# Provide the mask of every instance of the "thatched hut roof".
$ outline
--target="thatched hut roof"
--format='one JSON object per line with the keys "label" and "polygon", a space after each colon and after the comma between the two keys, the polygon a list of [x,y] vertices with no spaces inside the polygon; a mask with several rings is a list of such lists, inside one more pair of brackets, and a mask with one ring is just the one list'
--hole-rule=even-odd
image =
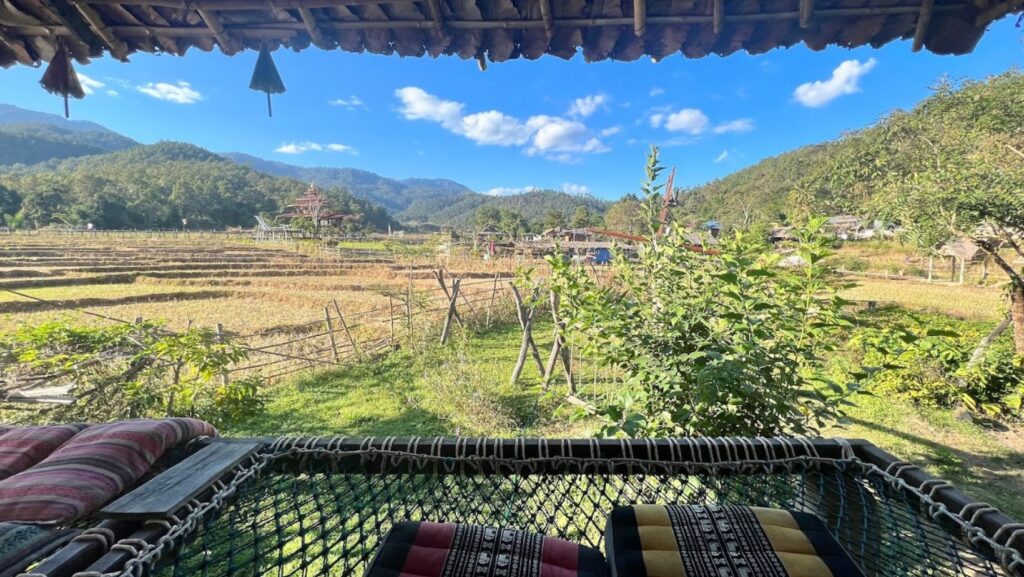
{"label": "thatched hut roof", "polygon": [[58,38],[64,38],[74,58],[83,63],[106,52],[121,60],[136,52],[163,52],[182,56],[193,46],[205,51],[218,47],[227,54],[267,45],[302,50],[312,45],[327,49],[409,56],[453,55],[497,62],[520,57],[532,59],[548,54],[568,59],[580,51],[587,60],[632,60],[645,56],[661,59],[678,53],[693,58],[744,50],[756,53],[803,42],[815,50],[830,45],[851,47],[868,44],[877,47],[896,39],[913,39],[913,47],[941,54],[970,53],[991,21],[1024,9],[1024,0],[711,0],[11,0],[0,0],[0,65],[33,64],[52,58]]}

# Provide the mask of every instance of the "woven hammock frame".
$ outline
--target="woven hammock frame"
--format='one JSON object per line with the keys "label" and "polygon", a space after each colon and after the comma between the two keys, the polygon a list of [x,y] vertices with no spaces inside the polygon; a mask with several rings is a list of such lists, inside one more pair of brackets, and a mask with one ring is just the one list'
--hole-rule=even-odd
{"label": "woven hammock frame", "polygon": [[625,441],[572,441],[566,440],[277,438],[170,519],[146,521],[147,531],[160,530],[156,539],[124,539],[112,547],[122,561],[108,571],[80,571],[75,577],[314,575],[361,575],[382,537],[394,522],[409,519],[511,526],[602,547],[605,517],[614,505],[637,503],[727,503],[782,507],[810,512],[820,517],[868,576],[1024,575],[1024,524],[1008,523],[982,528],[998,512],[988,504],[971,502],[951,509],[952,485],[937,479],[913,482],[921,471],[909,463],[891,459],[882,466],[864,459],[863,442],[795,439],[698,439]]}

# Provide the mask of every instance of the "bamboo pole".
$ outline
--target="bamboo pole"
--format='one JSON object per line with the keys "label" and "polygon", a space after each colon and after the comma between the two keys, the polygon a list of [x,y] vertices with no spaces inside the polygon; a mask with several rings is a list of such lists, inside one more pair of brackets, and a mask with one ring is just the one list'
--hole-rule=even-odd
{"label": "bamboo pole", "polygon": [[[537,366],[539,372],[543,375],[545,370],[545,366],[538,349],[532,337],[532,332],[528,330],[527,321],[532,319],[536,306],[531,307],[527,307],[518,289],[514,284],[510,283],[515,301],[518,314],[517,315],[520,325],[524,332],[525,337],[525,341],[531,352]],[[533,295],[533,301],[538,297],[536,288]]]}
{"label": "bamboo pole", "polygon": [[332,300],[333,306],[343,329],[353,349],[354,354],[358,357],[361,356],[358,346],[349,329],[342,313],[336,299]]}
{"label": "bamboo pole", "polygon": [[389,294],[389,303],[388,307],[389,311],[390,338],[390,342],[393,346],[395,342],[395,323],[393,297]]}
{"label": "bamboo pole", "polygon": [[[520,377],[525,364],[532,340],[532,324],[536,308],[531,308],[527,314],[523,322],[523,335],[520,349],[516,364],[511,377],[511,384],[515,385]],[[543,371],[543,366],[541,366],[541,371]]]}
{"label": "bamboo pole", "polygon": [[440,341],[441,345],[446,344],[449,336],[451,323],[453,318],[457,318],[456,306],[461,280],[462,279],[457,279],[453,282],[452,293],[449,299],[448,309],[443,327]]}
{"label": "bamboo pole", "polygon": [[495,273],[491,295],[486,313],[486,320],[485,324],[488,329],[491,325],[491,320],[492,310],[494,303],[496,295],[498,282],[498,273]]}
{"label": "bamboo pole", "polygon": [[334,329],[331,320],[330,313],[328,307],[324,307],[324,312],[327,335],[328,335],[335,363],[340,363],[340,357],[334,332]]}
{"label": "bamboo pole", "polygon": [[[439,269],[433,272],[438,281],[444,294],[447,299],[451,300],[452,295],[449,291],[444,275],[443,269]],[[457,310],[456,309],[454,316],[455,319],[462,327],[464,324]],[[457,278],[453,283],[453,287],[455,282],[459,282]]]}

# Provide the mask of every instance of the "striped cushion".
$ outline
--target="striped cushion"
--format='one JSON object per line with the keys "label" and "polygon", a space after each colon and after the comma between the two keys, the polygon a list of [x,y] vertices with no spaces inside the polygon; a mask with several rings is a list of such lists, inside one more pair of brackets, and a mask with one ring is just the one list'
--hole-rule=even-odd
{"label": "striped cushion", "polygon": [[607,566],[600,552],[571,542],[513,529],[424,522],[401,522],[393,527],[378,550],[376,557],[364,577],[607,577]]}
{"label": "striped cushion", "polygon": [[212,426],[198,419],[179,419],[126,421],[89,427],[62,445],[48,457],[29,469],[0,481],[0,521],[16,521],[46,523],[61,523],[80,518],[98,508],[138,481],[169,448],[199,436],[217,434]]}
{"label": "striped cushion", "polygon": [[674,505],[668,506],[639,505],[630,507],[617,507],[611,513],[606,534],[606,548],[613,577],[863,577],[862,573],[818,518],[810,514],[777,509],[724,505]]}
{"label": "striped cushion", "polygon": [[84,424],[39,426],[12,428],[0,434],[0,479],[4,479],[29,468],[42,460],[84,428]]}

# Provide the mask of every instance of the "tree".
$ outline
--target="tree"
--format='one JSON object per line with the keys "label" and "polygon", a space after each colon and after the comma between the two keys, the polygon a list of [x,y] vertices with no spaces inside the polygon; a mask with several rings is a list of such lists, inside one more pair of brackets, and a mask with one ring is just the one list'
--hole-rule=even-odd
{"label": "tree", "polygon": [[646,233],[646,222],[642,205],[634,195],[627,195],[608,209],[604,217],[605,227],[611,230],[637,235]]}
{"label": "tree", "polygon": [[22,199],[15,191],[1,185],[0,186],[0,217],[17,214],[16,213],[20,210]]}
{"label": "tree", "polygon": [[475,223],[478,230],[482,230],[490,228],[494,229],[498,228],[502,215],[499,209],[493,206],[488,205],[484,205],[477,208],[475,215]]}
{"label": "tree", "polygon": [[543,228],[546,230],[551,229],[555,229],[563,227],[566,225],[566,216],[562,211],[556,210],[549,210],[545,216],[543,223]]}
{"label": "tree", "polygon": [[560,317],[565,320],[565,330],[589,353],[624,372],[628,378],[619,397],[600,401],[594,412],[605,422],[604,433],[631,437],[807,434],[816,432],[826,421],[840,414],[841,403],[858,385],[835,383],[826,372],[826,357],[839,341],[839,332],[849,324],[842,314],[843,302],[831,285],[828,269],[820,263],[828,255],[827,240],[820,232],[825,219],[816,219],[802,234],[797,251],[807,265],[794,268],[779,267],[780,256],[759,237],[739,233],[724,239],[715,252],[690,251],[684,230],[671,225],[660,239],[651,233],[660,229],[661,185],[656,182],[661,170],[654,148],[648,165],[642,210],[649,215],[648,228],[652,241],[638,246],[636,263],[618,254],[612,268],[613,278],[597,284],[586,270],[559,256],[550,256],[552,289],[560,295]]}
{"label": "tree", "polygon": [[596,218],[585,205],[576,206],[571,222],[571,228],[584,228],[596,224]]}
{"label": "tree", "polygon": [[504,233],[513,238],[515,238],[527,230],[528,224],[520,212],[515,210],[500,210],[499,227]]}
{"label": "tree", "polygon": [[1018,262],[1024,255],[1024,74],[1012,71],[983,82],[968,82],[959,87],[945,80],[935,88],[934,95],[910,112],[895,112],[877,126],[853,136],[857,145],[837,156],[823,169],[831,176],[827,183],[832,190],[863,188],[866,195],[875,190],[874,208],[889,218],[903,223],[910,239],[917,241],[924,252],[933,251],[939,244],[964,237],[976,243],[1007,277],[1015,347],[1018,354],[1024,354],[1024,267],[1005,254],[1012,253]]}

